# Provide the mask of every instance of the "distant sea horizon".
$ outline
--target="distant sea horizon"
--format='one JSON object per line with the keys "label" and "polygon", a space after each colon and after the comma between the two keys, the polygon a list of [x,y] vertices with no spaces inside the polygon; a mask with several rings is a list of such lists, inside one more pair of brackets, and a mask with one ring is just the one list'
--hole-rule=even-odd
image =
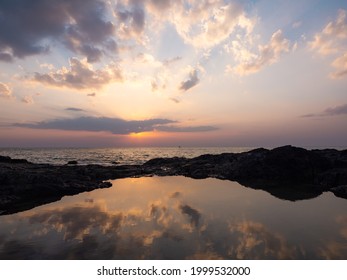
{"label": "distant sea horizon", "polygon": [[[263,148],[272,149],[277,147],[264,147],[260,146],[256,147],[198,147],[177,146],[173,147],[97,147],[34,147],[0,147],[0,156],[9,156],[15,159],[22,158],[34,163],[60,165],[68,163],[70,161],[76,161],[82,165],[90,164],[109,165],[142,164],[147,161],[154,158],[162,157],[166,158],[171,157],[180,157],[191,158],[206,154],[237,153],[246,152],[258,148]],[[309,147],[301,147],[309,150],[314,149],[332,149],[343,150],[347,147],[338,147],[334,146],[318,147],[313,146]]]}

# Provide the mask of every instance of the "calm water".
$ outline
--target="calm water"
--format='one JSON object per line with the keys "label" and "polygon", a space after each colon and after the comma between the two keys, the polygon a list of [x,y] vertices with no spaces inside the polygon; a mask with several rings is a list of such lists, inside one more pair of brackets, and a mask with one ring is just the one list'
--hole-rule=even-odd
{"label": "calm water", "polygon": [[153,158],[162,157],[183,157],[190,158],[205,154],[218,154],[226,152],[230,152],[237,153],[251,150],[253,148],[223,147],[191,147],[187,148],[171,147],[166,147],[162,148],[0,148],[0,155],[5,156],[9,156],[13,158],[23,158],[35,163],[47,163],[56,165],[65,164],[69,161],[73,160],[77,160],[79,164],[89,164],[112,165],[113,161],[119,164],[141,164]]}
{"label": "calm water", "polygon": [[183,177],[146,177],[115,180],[111,188],[98,190],[64,198],[60,201],[35,208],[29,211],[0,217],[0,259],[7,259],[347,259],[347,200],[338,198],[328,192],[314,199],[295,202],[280,200],[263,191],[246,188],[234,182],[212,179],[196,180]]}

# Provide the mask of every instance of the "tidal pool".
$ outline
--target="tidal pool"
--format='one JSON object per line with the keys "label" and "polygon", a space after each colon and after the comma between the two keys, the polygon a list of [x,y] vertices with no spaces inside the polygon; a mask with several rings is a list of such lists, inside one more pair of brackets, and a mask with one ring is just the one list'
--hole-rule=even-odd
{"label": "tidal pool", "polygon": [[28,211],[0,217],[0,259],[347,259],[347,200],[335,197],[332,193],[325,193],[317,198],[295,202],[278,199],[264,191],[244,187],[235,182],[212,179],[196,180],[179,176],[177,177],[151,177],[120,179],[112,181],[113,187],[65,197],[60,201],[34,208]]}

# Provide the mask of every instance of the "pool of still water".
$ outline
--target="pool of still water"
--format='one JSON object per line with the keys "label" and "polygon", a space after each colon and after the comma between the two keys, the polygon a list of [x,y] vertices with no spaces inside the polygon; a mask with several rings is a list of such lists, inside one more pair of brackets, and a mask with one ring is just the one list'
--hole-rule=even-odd
{"label": "pool of still water", "polygon": [[111,188],[101,189],[66,197],[59,201],[16,214],[0,216],[0,259],[347,259],[347,200],[335,197],[332,193],[326,193],[314,199],[293,202],[276,198],[264,191],[244,187],[235,182],[212,179],[196,180],[183,177],[145,177],[114,180]]}

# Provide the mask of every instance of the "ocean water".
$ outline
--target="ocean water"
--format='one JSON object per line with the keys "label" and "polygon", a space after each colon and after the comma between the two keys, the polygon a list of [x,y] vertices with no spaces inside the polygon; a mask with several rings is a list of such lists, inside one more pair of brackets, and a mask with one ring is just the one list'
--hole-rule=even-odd
{"label": "ocean water", "polygon": [[182,157],[191,158],[205,154],[236,153],[248,151],[254,148],[249,147],[197,147],[160,147],[158,148],[0,148],[0,155],[5,156],[9,156],[16,159],[26,159],[31,162],[36,163],[46,163],[56,165],[66,164],[68,161],[75,160],[81,165],[92,164],[106,165],[121,164],[141,164],[151,159],[161,157]]}

